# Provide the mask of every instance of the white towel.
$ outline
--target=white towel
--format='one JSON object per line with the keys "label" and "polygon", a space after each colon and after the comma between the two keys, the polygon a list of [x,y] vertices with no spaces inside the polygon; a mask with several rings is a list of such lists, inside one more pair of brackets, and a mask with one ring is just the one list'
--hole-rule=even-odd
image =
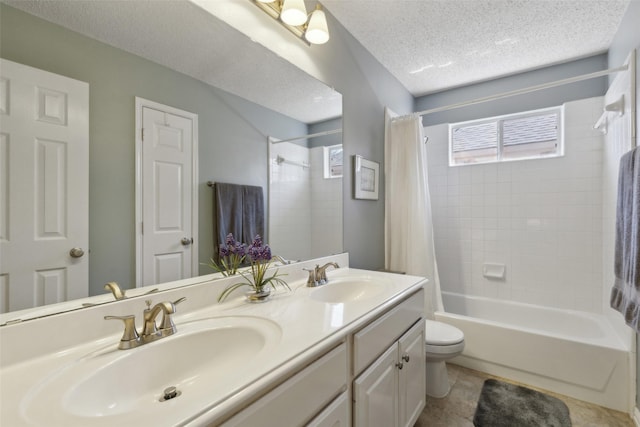
{"label": "white towel", "polygon": [[618,182],[618,196],[616,218],[616,236],[614,266],[615,278],[610,301],[611,307],[622,313],[627,324],[640,334],[640,148],[635,148],[621,157]]}

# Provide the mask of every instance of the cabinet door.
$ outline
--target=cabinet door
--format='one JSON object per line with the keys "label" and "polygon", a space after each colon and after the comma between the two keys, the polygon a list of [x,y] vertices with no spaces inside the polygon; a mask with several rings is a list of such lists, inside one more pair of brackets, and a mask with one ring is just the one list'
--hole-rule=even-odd
{"label": "cabinet door", "polygon": [[309,423],[306,427],[346,427],[350,425],[349,420],[349,401],[347,392],[344,392],[338,397],[324,410]]}
{"label": "cabinet door", "polygon": [[367,369],[354,381],[354,427],[398,427],[398,421],[398,347],[398,343],[394,343]]}
{"label": "cabinet door", "polygon": [[425,323],[421,320],[402,336],[399,341],[399,357],[402,368],[399,372],[399,405],[400,427],[410,427],[414,425],[425,406],[426,387],[425,344],[424,333],[425,335]]}

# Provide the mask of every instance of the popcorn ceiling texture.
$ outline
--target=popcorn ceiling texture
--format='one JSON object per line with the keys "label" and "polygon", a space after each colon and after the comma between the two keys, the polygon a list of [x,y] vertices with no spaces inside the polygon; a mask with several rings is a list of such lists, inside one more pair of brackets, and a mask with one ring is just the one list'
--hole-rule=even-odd
{"label": "popcorn ceiling texture", "polygon": [[326,0],[322,2],[334,17],[416,97],[442,90],[563,62],[607,51],[629,4],[629,0],[597,0],[591,1],[575,0],[557,1],[535,0],[418,1],[412,0]]}
{"label": "popcorn ceiling texture", "polygon": [[[606,52],[631,0],[511,0],[438,1],[434,0],[323,0],[322,5],[415,96],[421,95]],[[187,0],[161,1],[57,1],[5,0],[7,4],[163,65],[306,123],[314,122],[341,115],[341,97],[327,87]],[[319,114],[324,108],[316,101],[327,97],[328,113]],[[238,7],[244,0],[229,1],[229,7]]]}
{"label": "popcorn ceiling texture", "polygon": [[[334,91],[228,25],[187,0],[169,1],[99,1],[89,0],[55,1],[8,0],[4,3],[97,40],[150,60],[305,123],[311,123],[341,116],[342,108],[342,97]],[[321,100],[325,100],[327,104],[321,105]]]}

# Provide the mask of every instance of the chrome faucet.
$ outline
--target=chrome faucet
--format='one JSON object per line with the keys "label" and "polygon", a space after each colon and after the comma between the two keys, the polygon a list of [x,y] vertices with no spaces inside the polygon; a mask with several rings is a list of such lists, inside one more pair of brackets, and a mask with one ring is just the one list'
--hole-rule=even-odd
{"label": "chrome faucet", "polygon": [[[117,282],[109,282],[104,285],[104,290],[110,290],[116,300],[121,300],[126,298],[126,291],[122,291]],[[158,288],[154,288],[141,295],[146,295],[158,292]]]}
{"label": "chrome faucet", "polygon": [[[187,299],[184,297],[172,302],[167,301],[158,303],[152,308],[150,299],[145,301],[147,307],[143,312],[143,318],[144,322],[142,331],[139,335],[135,325],[135,315],[117,316],[104,316],[105,321],[114,319],[123,321],[125,326],[123,335],[118,346],[119,349],[124,350],[134,348],[176,333],[177,329],[173,321],[172,316],[176,311],[175,306]],[[164,313],[159,329],[155,320],[160,313]]]}
{"label": "chrome faucet", "polygon": [[303,270],[308,271],[309,273],[307,284],[308,287],[315,287],[323,285],[327,283],[328,279],[326,275],[326,269],[331,266],[337,269],[340,266],[334,262],[329,262],[321,267],[317,264],[314,269],[303,268]]}
{"label": "chrome faucet", "polygon": [[292,261],[291,260],[287,260],[282,257],[278,255],[273,255],[271,260],[275,260],[279,262],[283,265],[287,265],[292,263]]}

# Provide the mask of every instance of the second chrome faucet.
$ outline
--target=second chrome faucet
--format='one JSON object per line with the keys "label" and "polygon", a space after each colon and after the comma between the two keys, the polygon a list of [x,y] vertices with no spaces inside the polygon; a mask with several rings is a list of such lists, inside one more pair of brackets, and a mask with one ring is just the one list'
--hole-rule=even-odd
{"label": "second chrome faucet", "polygon": [[[105,320],[110,320],[114,319],[123,321],[125,328],[121,339],[118,348],[124,350],[134,348],[176,333],[177,329],[173,321],[172,316],[176,311],[175,306],[187,299],[184,297],[173,302],[167,301],[158,303],[151,309],[151,300],[146,300],[147,307],[143,312],[143,328],[141,333],[139,334],[136,328],[135,321],[135,315],[117,316],[104,316]],[[159,329],[157,325],[156,318],[161,312],[163,315]]]}
{"label": "second chrome faucet", "polygon": [[308,269],[304,268],[304,270],[309,272],[307,283],[307,287],[315,287],[323,285],[327,283],[328,281],[326,274],[326,269],[331,266],[337,269],[340,266],[334,262],[329,262],[321,267],[317,264],[314,269]]}

